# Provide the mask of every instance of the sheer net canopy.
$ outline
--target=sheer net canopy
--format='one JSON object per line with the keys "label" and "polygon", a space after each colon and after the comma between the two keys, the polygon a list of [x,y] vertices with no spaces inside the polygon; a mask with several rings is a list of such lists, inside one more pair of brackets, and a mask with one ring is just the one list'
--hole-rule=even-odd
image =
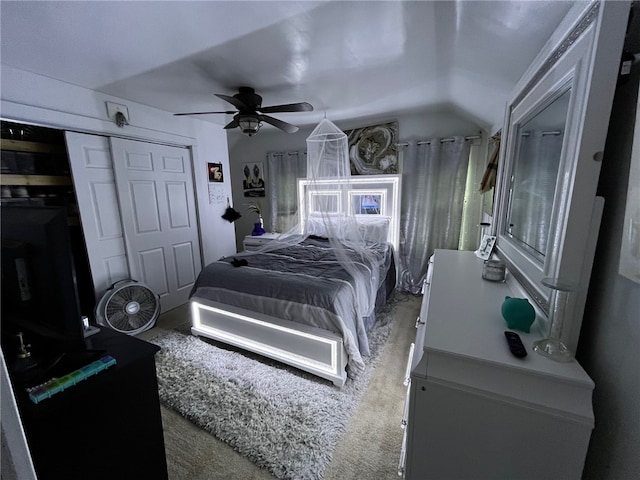
{"label": "sheer net canopy", "polygon": [[348,140],[347,135],[329,120],[323,119],[307,138],[307,178],[309,185],[305,198],[301,200],[301,206],[306,209],[303,218],[307,219],[303,229],[305,235],[317,235],[327,237],[334,251],[337,259],[356,281],[359,315],[370,316],[374,314],[377,292],[383,281],[376,266],[380,263],[380,251],[370,247],[376,241],[367,235],[371,230],[358,218],[350,196],[352,191]]}
{"label": "sheer net canopy", "polygon": [[[320,237],[327,240],[327,248],[332,249],[332,262],[338,262],[355,281],[352,282],[359,318],[374,317],[378,290],[382,288],[385,279],[381,273],[391,266],[393,255],[384,255],[382,248],[371,248],[376,244],[385,243],[388,237],[387,230],[381,228],[372,234],[374,222],[369,218],[358,219],[354,204],[347,135],[329,120],[323,119],[307,138],[307,158],[306,179],[298,185],[298,206],[297,223],[288,230],[280,234],[275,240],[248,254],[253,255],[276,250],[288,245],[300,244],[309,238]],[[367,333],[363,331],[357,341],[368,352]],[[377,217],[374,221],[388,225],[388,218]],[[384,269],[379,268],[382,261]]]}

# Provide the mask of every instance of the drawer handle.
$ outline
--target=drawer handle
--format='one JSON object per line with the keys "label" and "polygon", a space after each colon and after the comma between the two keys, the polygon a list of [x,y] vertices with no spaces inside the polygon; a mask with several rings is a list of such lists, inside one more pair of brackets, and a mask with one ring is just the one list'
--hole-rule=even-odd
{"label": "drawer handle", "polygon": [[405,373],[403,384],[404,386],[408,386],[410,382],[411,378],[411,370],[414,351],[415,347],[415,343],[411,343]]}
{"label": "drawer handle", "polygon": [[401,427],[402,429],[406,429],[408,422],[409,411],[410,397],[411,390],[409,384],[405,398],[402,417],[401,422]]}
{"label": "drawer handle", "polygon": [[420,325],[423,325],[427,322],[422,321],[420,317],[421,316],[418,316],[416,321],[415,326],[416,329],[419,328]]}
{"label": "drawer handle", "polygon": [[397,472],[399,477],[405,478],[406,467],[407,445],[407,431],[405,430],[403,437],[400,455]]}

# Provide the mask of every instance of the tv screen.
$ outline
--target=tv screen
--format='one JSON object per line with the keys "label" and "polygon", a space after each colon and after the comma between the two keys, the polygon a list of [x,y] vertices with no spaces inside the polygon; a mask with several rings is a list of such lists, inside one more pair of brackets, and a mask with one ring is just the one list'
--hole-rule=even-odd
{"label": "tv screen", "polygon": [[[22,331],[26,342],[32,344],[36,356],[63,352],[80,351],[85,349],[84,333],[77,289],[72,249],[67,221],[66,209],[62,207],[28,206],[16,206],[2,205],[0,209],[1,228],[2,296],[1,303],[3,348],[5,352],[13,350],[17,341],[14,337],[17,332]],[[5,345],[9,340],[11,345]]]}

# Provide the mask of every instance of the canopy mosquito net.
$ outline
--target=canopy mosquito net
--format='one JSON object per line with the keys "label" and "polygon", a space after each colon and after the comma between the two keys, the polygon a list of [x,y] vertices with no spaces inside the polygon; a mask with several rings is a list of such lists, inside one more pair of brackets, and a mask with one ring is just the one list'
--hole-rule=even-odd
{"label": "canopy mosquito net", "polygon": [[357,299],[358,316],[371,317],[375,315],[377,293],[382,287],[385,279],[382,273],[387,271],[392,262],[393,255],[383,255],[380,248],[372,248],[374,244],[387,242],[387,230],[372,228],[371,219],[357,218],[351,181],[348,138],[346,134],[330,121],[324,118],[307,138],[307,174],[298,191],[298,223],[289,230],[279,235],[274,242],[268,242],[254,254],[317,238],[326,239],[335,256],[335,261],[340,263],[353,279],[354,294]]}
{"label": "canopy mosquito net", "polygon": [[347,135],[329,120],[323,119],[307,138],[307,179],[308,183],[304,199],[300,199],[300,206],[304,211],[301,217],[306,220],[302,228],[305,236],[314,235],[326,237],[335,253],[336,258],[356,281],[359,315],[370,316],[374,314],[376,294],[383,280],[377,267],[381,260],[378,250],[371,248],[371,244],[378,241],[386,241],[386,238],[371,238],[369,230],[359,221],[353,204],[348,141]]}

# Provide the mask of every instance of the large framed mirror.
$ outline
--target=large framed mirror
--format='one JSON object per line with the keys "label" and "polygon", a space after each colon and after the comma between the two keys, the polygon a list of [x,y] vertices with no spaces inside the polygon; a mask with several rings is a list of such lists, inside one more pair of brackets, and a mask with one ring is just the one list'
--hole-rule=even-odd
{"label": "large framed mirror", "polygon": [[497,253],[507,264],[513,280],[537,305],[543,313],[540,327],[544,334],[550,291],[542,283],[543,278],[554,277],[578,286],[566,311],[562,339],[574,352],[577,346],[602,210],[602,200],[596,196],[596,190],[621,52],[629,9],[629,2],[590,1],[576,3],[516,87],[508,104],[502,136],[497,189],[498,193],[496,243]]}
{"label": "large framed mirror", "polygon": [[561,157],[571,91],[569,87],[559,90],[557,95],[552,96],[548,104],[543,103],[540,111],[534,111],[531,115],[515,125],[513,160],[509,186],[509,199],[507,203],[506,220],[503,232],[515,243],[539,262],[544,263],[551,224],[551,218]]}

